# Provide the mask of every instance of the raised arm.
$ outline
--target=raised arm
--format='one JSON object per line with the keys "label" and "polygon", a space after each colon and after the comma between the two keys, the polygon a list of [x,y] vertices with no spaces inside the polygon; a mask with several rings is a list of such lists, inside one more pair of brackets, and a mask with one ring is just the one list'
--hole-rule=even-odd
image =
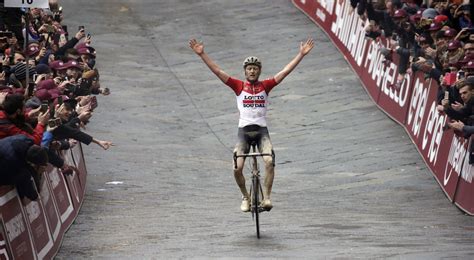
{"label": "raised arm", "polygon": [[195,39],[190,39],[189,44],[190,48],[193,49],[196,54],[201,57],[201,58],[204,62],[209,68],[222,82],[226,83],[230,76],[227,73],[220,69],[220,68],[204,51],[204,46],[202,42],[200,43]]}
{"label": "raised arm", "polygon": [[289,73],[293,71],[293,70],[299,63],[303,58],[304,56],[310,52],[314,45],[314,42],[312,38],[308,38],[308,39],[305,43],[301,42],[299,51],[295,58],[291,61],[278,73],[274,76],[276,83],[280,83]]}

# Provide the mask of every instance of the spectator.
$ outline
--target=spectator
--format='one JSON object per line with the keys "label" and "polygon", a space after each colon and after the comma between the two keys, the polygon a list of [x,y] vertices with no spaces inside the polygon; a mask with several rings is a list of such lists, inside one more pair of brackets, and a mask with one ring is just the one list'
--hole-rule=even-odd
{"label": "spectator", "polygon": [[[31,200],[36,200],[38,197],[38,193],[41,181],[41,175],[45,170],[47,164],[48,158],[46,150],[35,144],[34,144],[33,140],[23,135],[14,135],[0,140],[0,185],[15,185],[21,198],[25,197],[25,196]],[[32,176],[35,182],[31,180]]]}
{"label": "spectator", "polygon": [[[0,110],[0,139],[19,134],[25,135],[33,140],[35,144],[40,145],[45,127],[49,119],[49,110],[43,113],[40,113],[37,119],[37,123],[35,128],[31,127],[27,122],[25,114],[24,99],[23,95],[17,94],[10,94],[5,96],[2,106],[2,110]],[[39,110],[34,110],[26,115],[33,116],[39,113]]]}

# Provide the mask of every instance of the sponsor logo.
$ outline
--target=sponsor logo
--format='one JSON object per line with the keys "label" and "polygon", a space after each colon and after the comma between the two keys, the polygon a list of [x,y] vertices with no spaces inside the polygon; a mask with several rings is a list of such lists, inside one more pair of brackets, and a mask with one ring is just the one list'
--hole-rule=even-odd
{"label": "sponsor logo", "polygon": [[421,127],[428,98],[429,89],[431,86],[431,81],[430,79],[428,88],[425,88],[423,84],[418,77],[413,87],[412,97],[408,112],[407,126],[412,126],[407,128],[412,133],[414,137],[418,138],[421,130]]}
{"label": "sponsor logo", "polygon": [[422,150],[424,151],[426,147],[429,147],[427,157],[429,161],[434,166],[437,161],[437,157],[444,130],[443,128],[447,120],[447,116],[438,112],[436,108],[437,106],[436,101],[433,101],[428,116],[426,125],[423,136],[422,145]]}
{"label": "sponsor logo", "polygon": [[336,1],[336,19],[331,26],[331,30],[334,34],[341,42],[347,49],[358,66],[361,66],[367,45],[367,41],[365,37],[365,32],[362,25],[363,21],[359,17],[356,12],[350,12],[351,7],[349,1],[345,1],[341,3]]}
{"label": "sponsor logo", "polygon": [[326,16],[322,10],[321,9],[317,9],[316,12],[316,16],[323,22],[325,22],[326,18]]}
{"label": "sponsor logo", "polygon": [[7,222],[6,222],[5,226],[8,236],[9,241],[12,241],[22,234],[26,230],[25,227],[21,214],[17,214],[16,216],[11,219]]}
{"label": "sponsor logo", "polygon": [[39,217],[41,213],[40,206],[39,208],[39,203],[35,201],[31,201],[26,207],[26,211],[29,218],[30,223],[34,223],[32,222]]}
{"label": "sponsor logo", "polygon": [[446,165],[444,174],[443,185],[446,186],[450,179],[453,171],[454,171],[458,176],[461,171],[463,163],[465,159],[466,155],[465,141],[462,141],[461,138],[460,138],[455,135],[452,140]]}
{"label": "sponsor logo", "polygon": [[55,170],[54,170],[49,173],[49,174],[53,188],[55,188],[59,185],[60,181],[60,176],[59,176],[57,171]]}
{"label": "sponsor logo", "polygon": [[333,14],[334,6],[335,1],[333,0],[319,0],[317,1],[327,12],[328,13],[331,15]]}

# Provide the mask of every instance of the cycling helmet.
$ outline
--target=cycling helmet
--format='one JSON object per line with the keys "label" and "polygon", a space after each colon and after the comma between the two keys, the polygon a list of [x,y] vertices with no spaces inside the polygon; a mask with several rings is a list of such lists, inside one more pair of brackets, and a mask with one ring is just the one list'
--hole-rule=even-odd
{"label": "cycling helmet", "polygon": [[243,65],[244,69],[247,65],[255,65],[259,67],[260,68],[262,67],[260,59],[254,56],[250,56],[248,57],[244,60]]}

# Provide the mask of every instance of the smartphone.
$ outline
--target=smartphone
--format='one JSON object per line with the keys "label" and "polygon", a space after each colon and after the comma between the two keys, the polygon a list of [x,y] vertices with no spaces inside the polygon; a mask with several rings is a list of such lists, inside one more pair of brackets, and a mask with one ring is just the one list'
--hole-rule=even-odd
{"label": "smartphone", "polygon": [[33,74],[33,82],[36,82],[37,79],[39,74]]}
{"label": "smartphone", "polygon": [[445,91],[444,95],[444,99],[448,99],[449,101],[449,91]]}
{"label": "smartphone", "polygon": [[83,26],[79,26],[78,28],[79,32],[80,30],[84,30],[86,28]]}
{"label": "smartphone", "polygon": [[56,126],[60,126],[62,123],[60,118],[56,118],[54,119],[55,121]]}
{"label": "smartphone", "polygon": [[458,81],[460,79],[464,79],[465,75],[465,72],[461,70],[459,70],[458,73]]}
{"label": "smartphone", "polygon": [[65,33],[68,33],[68,29],[67,25],[62,25],[62,28]]}
{"label": "smartphone", "polygon": [[57,100],[58,100],[57,104],[58,102],[58,105],[62,105],[63,103],[63,97],[62,96],[58,96]]}
{"label": "smartphone", "polygon": [[32,96],[35,88],[35,84],[36,86],[35,82],[29,82],[27,90],[28,94],[28,96]]}
{"label": "smartphone", "polygon": [[48,103],[42,103],[41,106],[40,111],[41,113],[45,113],[48,109],[49,107]]}
{"label": "smartphone", "polygon": [[48,126],[52,128],[56,126],[56,120],[54,119],[49,119],[48,122]]}

